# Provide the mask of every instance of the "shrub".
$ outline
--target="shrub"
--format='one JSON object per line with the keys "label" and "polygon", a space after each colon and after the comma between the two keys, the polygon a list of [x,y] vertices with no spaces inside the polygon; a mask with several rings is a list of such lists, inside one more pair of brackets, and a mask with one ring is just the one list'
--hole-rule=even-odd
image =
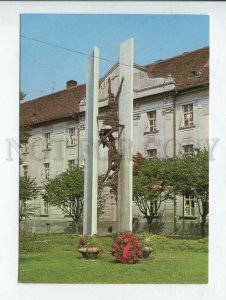
{"label": "shrub", "polygon": [[131,232],[127,231],[120,235],[112,245],[112,254],[115,258],[116,256],[116,261],[125,264],[133,264],[138,262],[141,257],[142,259],[142,246]]}
{"label": "shrub", "polygon": [[23,253],[30,253],[41,252],[45,252],[49,251],[50,247],[50,240],[44,240],[35,234],[33,235],[22,235],[20,238],[19,244],[20,252]]}
{"label": "shrub", "polygon": [[97,235],[81,235],[79,241],[79,249],[80,247],[83,248],[87,248],[96,247],[100,249],[101,250],[102,246],[101,248],[101,243],[99,241],[97,237]]}

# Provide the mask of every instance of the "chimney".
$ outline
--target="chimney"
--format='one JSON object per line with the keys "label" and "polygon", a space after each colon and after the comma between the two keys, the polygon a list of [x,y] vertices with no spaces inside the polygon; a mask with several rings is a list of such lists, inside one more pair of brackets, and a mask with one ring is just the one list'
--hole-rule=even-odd
{"label": "chimney", "polygon": [[68,89],[74,87],[78,86],[77,85],[77,81],[73,80],[70,80],[66,82],[66,88]]}

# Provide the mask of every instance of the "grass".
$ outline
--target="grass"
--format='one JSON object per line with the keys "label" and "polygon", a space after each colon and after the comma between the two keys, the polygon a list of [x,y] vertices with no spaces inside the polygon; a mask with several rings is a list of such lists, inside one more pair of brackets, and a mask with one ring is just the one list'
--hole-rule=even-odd
{"label": "grass", "polygon": [[[124,265],[116,263],[110,253],[112,241],[112,237],[100,237],[103,249],[102,255],[96,261],[88,260],[84,260],[77,251],[78,247],[78,236],[71,234],[57,234],[53,235],[31,237],[25,239],[21,245],[19,269],[19,282],[24,283],[119,283],[123,284],[128,283],[134,284],[143,283],[208,283],[208,253],[207,255],[208,242],[206,239],[198,240],[176,240],[154,235],[152,237],[152,243],[154,251],[151,257],[142,260],[138,263],[134,265]],[[36,246],[30,248],[30,244]]]}

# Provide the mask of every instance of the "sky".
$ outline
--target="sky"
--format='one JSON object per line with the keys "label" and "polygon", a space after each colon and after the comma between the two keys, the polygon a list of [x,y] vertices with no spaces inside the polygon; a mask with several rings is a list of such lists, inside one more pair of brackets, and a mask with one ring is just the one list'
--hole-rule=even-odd
{"label": "sky", "polygon": [[[157,60],[170,58],[188,51],[192,51],[209,45],[209,17],[205,15],[138,15],[120,14],[116,15],[104,14],[95,15],[75,14],[22,14],[20,26],[20,89],[27,94],[25,100],[29,100],[64,89],[68,80],[75,80],[80,84],[85,83],[86,77],[86,67],[87,55],[91,54],[95,45],[100,51],[100,73],[100,77],[103,77],[107,72],[118,60],[120,43],[132,37],[134,38],[134,61],[136,64],[143,65],[149,64]],[[42,42],[35,41],[31,39],[42,41]],[[48,44],[57,45],[52,46]]]}

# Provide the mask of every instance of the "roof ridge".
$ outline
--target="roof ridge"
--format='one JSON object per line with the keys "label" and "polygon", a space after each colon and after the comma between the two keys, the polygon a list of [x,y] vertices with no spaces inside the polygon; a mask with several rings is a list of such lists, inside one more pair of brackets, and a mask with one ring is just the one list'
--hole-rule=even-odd
{"label": "roof ridge", "polygon": [[87,85],[84,83],[82,84],[81,84],[71,87],[67,89],[67,88],[51,93],[43,95],[37,98],[29,99],[31,100],[24,101],[20,103],[21,105],[24,104],[32,102],[32,104],[34,100],[37,101],[42,100],[42,98],[45,98],[51,95],[51,96],[54,95],[64,92],[68,90],[75,89],[79,87]]}
{"label": "roof ridge", "polygon": [[147,68],[153,65],[155,65],[159,63],[161,63],[165,61],[172,60],[170,59],[175,59],[179,57],[187,55],[193,53],[197,52],[201,50],[203,50],[209,48],[209,46],[207,46],[191,51],[185,51],[181,54],[167,58],[168,59],[162,59],[155,61],[154,62],[143,66],[143,67]]}

